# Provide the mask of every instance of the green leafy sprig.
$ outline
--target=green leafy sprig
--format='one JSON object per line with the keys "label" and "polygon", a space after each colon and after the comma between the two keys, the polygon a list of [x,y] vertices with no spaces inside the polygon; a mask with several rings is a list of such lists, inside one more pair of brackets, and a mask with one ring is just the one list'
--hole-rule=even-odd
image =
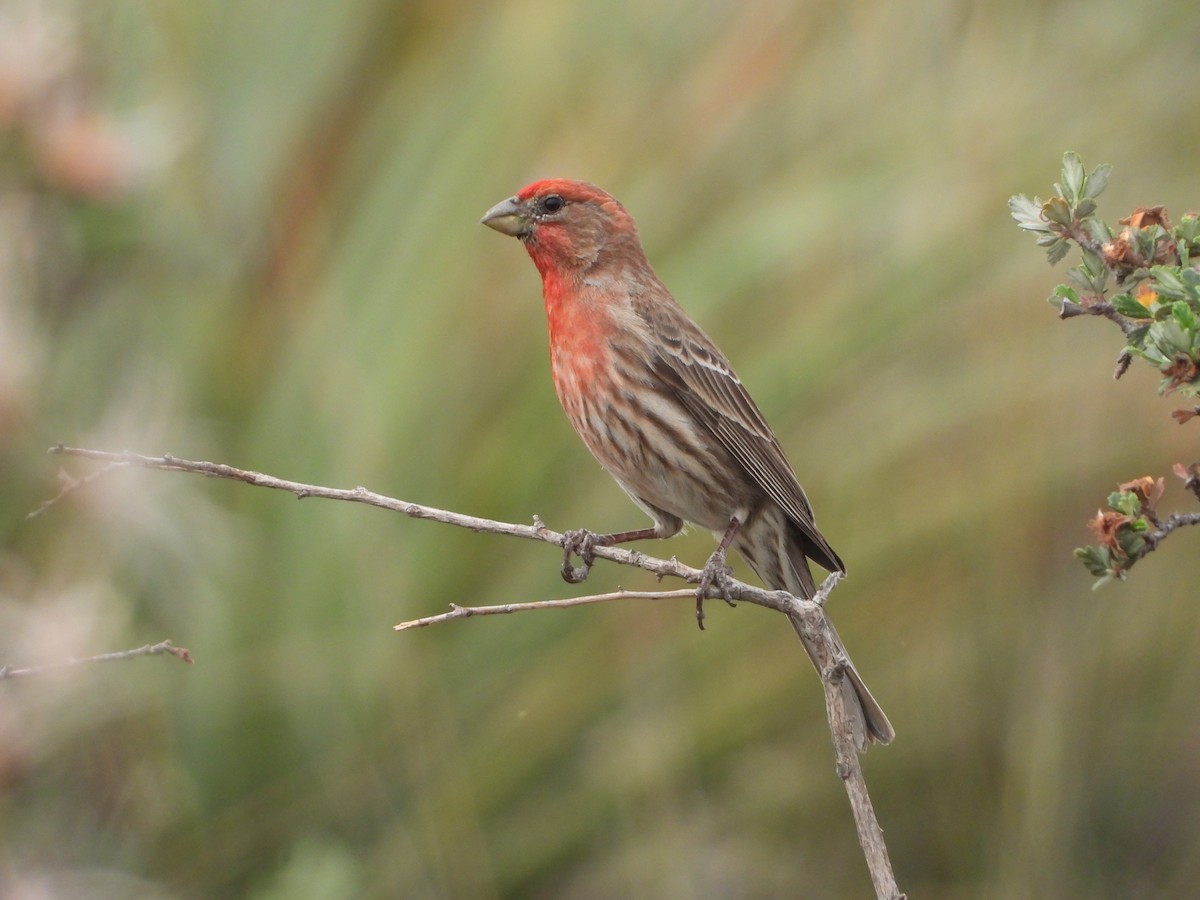
{"label": "green leafy sprig", "polygon": [[[1034,234],[1052,266],[1066,257],[1073,245],[1079,249],[1082,261],[1067,272],[1067,283],[1059,284],[1048,299],[1063,319],[1084,315],[1102,316],[1120,326],[1126,340],[1113,376],[1120,379],[1135,357],[1143,359],[1160,371],[1159,394],[1177,392],[1191,398],[1200,396],[1200,219],[1190,212],[1173,226],[1163,206],[1138,207],[1115,228],[1097,216],[1097,198],[1108,184],[1112,166],[1101,165],[1089,172],[1075,152],[1064,153],[1061,180],[1048,200],[1018,194],[1009,200],[1009,210],[1020,228]],[[1124,579],[1129,569],[1178,526],[1200,524],[1200,513],[1174,514],[1161,520],[1155,508],[1165,489],[1163,480],[1147,476],[1121,485],[1089,524],[1098,542],[1074,552],[1099,582]],[[1200,501],[1200,465],[1175,465],[1174,472]],[[1180,425],[1200,415],[1200,404],[1171,412]]]}
{"label": "green leafy sprig", "polygon": [[[1129,216],[1119,220],[1117,229],[1096,216],[1096,199],[1108,184],[1112,167],[1102,164],[1089,173],[1076,153],[1064,154],[1061,182],[1054,185],[1055,194],[1045,201],[1019,194],[1008,201],[1011,214],[1021,228],[1036,235],[1037,244],[1045,249],[1051,265],[1063,259],[1074,245],[1080,249],[1081,263],[1067,272],[1067,282],[1057,286],[1049,299],[1064,318],[1087,314],[1104,316],[1121,326],[1127,343],[1118,360],[1117,377],[1124,373],[1132,358],[1141,357],[1161,372],[1160,393],[1178,392],[1189,397],[1200,396],[1200,271],[1195,264],[1200,256],[1200,220],[1195,213],[1186,214],[1177,225],[1172,225],[1163,206],[1139,207]],[[1194,409],[1173,413],[1181,423],[1195,416],[1200,410]]]}

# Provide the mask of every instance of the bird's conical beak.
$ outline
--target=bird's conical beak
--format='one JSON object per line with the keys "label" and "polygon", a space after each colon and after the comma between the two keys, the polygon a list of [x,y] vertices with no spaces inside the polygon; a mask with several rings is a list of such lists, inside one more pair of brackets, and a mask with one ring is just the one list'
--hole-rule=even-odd
{"label": "bird's conical beak", "polygon": [[520,201],[515,196],[502,201],[491,208],[481,219],[481,223],[507,235],[519,237],[527,233],[529,228],[529,220]]}

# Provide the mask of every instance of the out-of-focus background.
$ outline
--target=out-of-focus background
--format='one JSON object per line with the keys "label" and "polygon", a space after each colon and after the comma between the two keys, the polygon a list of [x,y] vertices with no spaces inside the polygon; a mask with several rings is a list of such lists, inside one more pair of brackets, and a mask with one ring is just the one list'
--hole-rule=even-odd
{"label": "out-of-focus background", "polygon": [[[606,186],[634,213],[661,277],[732,358],[778,432],[851,574],[830,607],[855,660],[897,726],[898,741],[864,760],[901,886],[915,897],[1185,897],[1200,878],[1199,535],[1178,533],[1122,583],[1097,592],[1070,550],[1090,540],[1084,523],[1118,482],[1196,459],[1196,428],[1175,426],[1146,366],[1110,380],[1120,335],[1102,320],[1058,321],[1043,299],[1061,276],[1007,216],[1010,194],[1048,192],[1065,149],[1116,167],[1100,211],[1111,221],[1141,203],[1165,203],[1176,216],[1200,200],[1194,151],[1200,129],[1195,2],[548,2],[110,2],[6,0],[0,13],[0,664],[32,665],[170,638],[193,651],[196,666],[152,658],[0,683],[0,887],[8,898],[865,897],[870,887],[832,756],[818,683],[788,627],[764,609],[710,604],[710,630],[699,634],[687,604],[622,604],[459,623],[397,635],[390,625],[456,604],[532,600],[655,581],[602,563],[582,589],[562,584],[555,549],[192,476],[134,471],[101,478],[30,521],[24,515],[95,466],[44,454],[56,442],[216,460],[307,482],[356,486],[483,516],[609,531],[644,521],[577,442],[551,393],[538,277],[519,245],[478,225],[486,208],[539,176],[579,176]],[[712,538],[696,532],[654,552],[702,563]],[[1163,508],[1190,506],[1173,478]]]}

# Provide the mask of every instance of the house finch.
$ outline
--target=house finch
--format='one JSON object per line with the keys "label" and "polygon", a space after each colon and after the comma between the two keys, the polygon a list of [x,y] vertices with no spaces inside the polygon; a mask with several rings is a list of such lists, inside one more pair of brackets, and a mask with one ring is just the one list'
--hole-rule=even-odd
{"label": "house finch", "polygon": [[[593,185],[568,179],[535,182],[487,211],[481,222],[498,231],[521,239],[542,277],[555,391],[569,419],[592,454],[654,523],[653,527],[607,535],[571,532],[565,549],[564,576],[574,582],[586,577],[593,547],[676,535],[687,520],[713,532],[719,539],[698,591],[697,616],[703,628],[702,598],[710,585],[723,586],[728,576],[724,554],[732,546],[769,587],[809,599],[816,593],[809,559],[830,571],[844,571],[844,564],[815,525],[811,506],[769,425],[720,350],[686,314],[654,272],[643,251],[633,219],[616,199]],[[860,737],[888,744],[895,731],[851,664],[842,685]],[[572,550],[581,555],[583,569],[570,566]],[[797,625],[815,665],[819,656]]]}

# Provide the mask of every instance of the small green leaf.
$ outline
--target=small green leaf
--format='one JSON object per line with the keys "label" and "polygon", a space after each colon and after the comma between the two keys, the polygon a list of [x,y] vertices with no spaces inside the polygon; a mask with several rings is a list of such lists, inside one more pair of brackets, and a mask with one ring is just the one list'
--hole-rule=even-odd
{"label": "small green leaf", "polygon": [[1096,203],[1090,199],[1084,199],[1074,206],[1074,216],[1078,219],[1082,219],[1092,215],[1096,209]]}
{"label": "small green leaf", "polygon": [[1107,243],[1113,239],[1113,232],[1106,222],[1097,218],[1091,218],[1084,223],[1085,226],[1093,240],[1100,244]]}
{"label": "small green leaf", "polygon": [[[1145,555],[1146,541],[1133,529],[1120,531],[1117,536],[1118,543],[1129,559],[1135,561]],[[1126,565],[1132,565],[1131,561]]]}
{"label": "small green leaf", "polygon": [[1100,164],[1087,177],[1083,194],[1084,198],[1093,199],[1099,196],[1107,186],[1112,169],[1111,164]]}
{"label": "small green leaf", "polygon": [[1185,332],[1189,332],[1194,335],[1196,331],[1196,318],[1194,313],[1188,304],[1182,300],[1172,303],[1172,313],[1176,321]]}
{"label": "small green leaf", "polygon": [[1162,230],[1161,226],[1156,225],[1135,229],[1127,229],[1127,232],[1133,232],[1136,252],[1141,258],[1149,260],[1154,258],[1159,234]]}
{"label": "small green leaf", "polygon": [[1112,298],[1111,304],[1118,313],[1129,318],[1138,319],[1151,319],[1151,312],[1130,294],[1122,293]]}
{"label": "small green leaf", "polygon": [[1189,294],[1189,286],[1184,283],[1177,269],[1161,265],[1152,267],[1150,271],[1156,283],[1155,285],[1157,292],[1161,295],[1180,300]]}
{"label": "small green leaf", "polygon": [[1172,316],[1161,321],[1156,321],[1150,328],[1149,339],[1155,346],[1160,353],[1164,364],[1178,353],[1188,353],[1191,349],[1191,336],[1185,332],[1174,318],[1173,307],[1168,307]]}
{"label": "small green leaf", "polygon": [[1108,503],[1109,508],[1128,516],[1135,518],[1141,514],[1141,502],[1135,493],[1127,491],[1120,491],[1109,494]]}
{"label": "small green leaf", "polygon": [[1055,298],[1062,298],[1071,302],[1078,303],[1078,295],[1076,291],[1068,285],[1064,284],[1060,284],[1055,288],[1054,295]]}
{"label": "small green leaf", "polygon": [[1074,554],[1085,566],[1094,577],[1111,577],[1109,556],[1108,551],[1101,548],[1089,546],[1075,549]]}
{"label": "small green leaf", "polygon": [[1200,217],[1195,214],[1185,214],[1174,230],[1177,240],[1188,243],[1195,243],[1200,235]]}
{"label": "small green leaf", "polygon": [[1070,206],[1066,200],[1061,197],[1053,197],[1043,203],[1041,209],[1041,215],[1049,221],[1065,227],[1071,224],[1072,219]]}
{"label": "small green leaf", "polygon": [[1081,265],[1068,270],[1066,274],[1068,279],[1086,293],[1091,294],[1100,294],[1101,292],[1097,287],[1093,280],[1083,268]]}
{"label": "small green leaf", "polygon": [[1065,257],[1069,251],[1070,247],[1069,243],[1063,239],[1059,241],[1047,249],[1047,258],[1050,265],[1055,265]]}
{"label": "small green leaf", "polygon": [[1039,232],[1048,231],[1047,223],[1041,216],[1042,203],[1037,197],[1031,199],[1024,195],[1017,195],[1010,198],[1008,202],[1010,213],[1019,226],[1025,230]]}
{"label": "small green leaf", "polygon": [[1145,359],[1156,368],[1160,369],[1168,363],[1168,357],[1164,356],[1151,333],[1147,333],[1146,337],[1140,344],[1133,344],[1132,339],[1128,345],[1133,352]]}
{"label": "small green leaf", "polygon": [[1085,169],[1079,155],[1071,150],[1064,154],[1062,174],[1065,197],[1073,206],[1081,196],[1085,179]]}

